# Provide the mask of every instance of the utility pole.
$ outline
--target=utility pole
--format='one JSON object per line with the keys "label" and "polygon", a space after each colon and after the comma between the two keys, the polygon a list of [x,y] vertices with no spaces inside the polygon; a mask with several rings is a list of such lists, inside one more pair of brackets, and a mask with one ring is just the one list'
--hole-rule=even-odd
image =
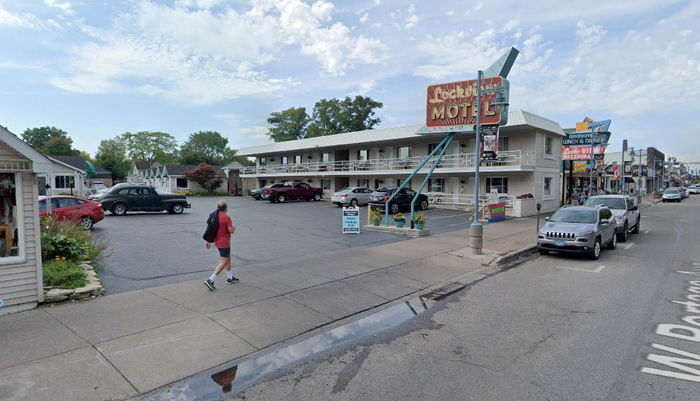
{"label": "utility pole", "polygon": [[622,191],[622,194],[626,194],[626,187],[625,166],[625,153],[627,149],[627,139],[623,140],[621,158],[622,159],[621,168],[622,172],[621,173],[621,179],[622,183],[621,187]]}
{"label": "utility pole", "polygon": [[475,146],[475,168],[474,209],[473,218],[470,227],[470,244],[473,254],[478,255],[482,255],[483,239],[483,225],[478,221],[479,203],[480,182],[481,140],[481,99],[482,89],[481,87],[483,71],[478,69],[476,86],[477,90],[476,103],[476,122],[475,133],[476,137]]}

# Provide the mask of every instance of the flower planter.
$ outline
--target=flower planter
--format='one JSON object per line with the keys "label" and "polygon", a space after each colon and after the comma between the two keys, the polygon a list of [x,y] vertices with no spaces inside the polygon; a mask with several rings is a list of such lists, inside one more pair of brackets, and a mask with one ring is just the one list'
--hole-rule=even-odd
{"label": "flower planter", "polygon": [[377,219],[373,219],[372,221],[372,225],[377,226],[379,226],[381,222],[381,220]]}
{"label": "flower planter", "polygon": [[414,225],[415,229],[419,230],[423,230],[424,226],[424,223],[420,222],[418,222],[414,221]]}
{"label": "flower planter", "polygon": [[406,220],[402,220],[404,219],[400,220],[394,220],[394,222],[397,228],[403,228],[405,224]]}

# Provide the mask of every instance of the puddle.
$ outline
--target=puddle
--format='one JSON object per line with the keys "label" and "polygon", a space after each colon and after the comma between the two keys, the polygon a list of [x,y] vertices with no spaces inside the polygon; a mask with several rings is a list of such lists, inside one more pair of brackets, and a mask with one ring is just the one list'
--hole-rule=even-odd
{"label": "puddle", "polygon": [[332,348],[369,335],[381,332],[398,325],[428,310],[435,302],[433,293],[403,302],[357,320],[313,336],[295,344],[291,344],[261,356],[243,361],[236,365],[222,366],[177,382],[140,398],[145,401],[175,400],[184,401],[216,400],[221,399],[243,388],[248,384],[283,367]]}

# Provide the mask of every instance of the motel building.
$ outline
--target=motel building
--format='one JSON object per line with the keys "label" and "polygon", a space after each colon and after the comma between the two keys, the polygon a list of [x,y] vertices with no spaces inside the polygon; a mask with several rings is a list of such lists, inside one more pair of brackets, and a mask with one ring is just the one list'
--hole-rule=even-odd
{"label": "motel building", "polygon": [[[335,191],[348,186],[364,186],[370,189],[399,186],[439,143],[445,134],[418,134],[423,125],[412,125],[392,128],[377,129],[268,144],[240,149],[236,155],[255,158],[255,167],[241,168],[242,193],[269,184],[296,181],[323,188],[326,199]],[[536,215],[536,203],[541,202],[543,213],[555,211],[559,204],[562,127],[556,122],[525,111],[510,111],[507,125],[500,127],[498,155],[496,159],[482,162],[480,170],[480,202],[486,202],[489,197],[502,196],[507,202],[507,214],[516,217]],[[433,205],[466,208],[474,206],[475,136],[473,131],[458,133],[441,159],[424,191],[429,197]],[[432,165],[432,161],[427,163],[410,184],[410,188],[418,189]]]}

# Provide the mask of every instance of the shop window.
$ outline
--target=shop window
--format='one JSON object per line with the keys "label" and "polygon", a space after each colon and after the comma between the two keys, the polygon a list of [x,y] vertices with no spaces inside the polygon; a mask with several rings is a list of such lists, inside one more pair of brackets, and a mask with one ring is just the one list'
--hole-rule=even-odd
{"label": "shop window", "polygon": [[188,188],[189,186],[189,180],[188,180],[185,178],[177,178],[176,180],[176,184],[177,188]]}
{"label": "shop window", "polygon": [[505,177],[486,177],[486,194],[490,193],[493,191],[504,194],[508,194],[508,179]]}
{"label": "shop window", "polygon": [[543,195],[546,196],[551,196],[552,194],[552,178],[550,177],[546,177],[544,178],[544,182]]}
{"label": "shop window", "polygon": [[358,186],[361,187],[369,187],[369,179],[358,179]]}
{"label": "shop window", "polygon": [[429,192],[433,192],[440,193],[444,192],[445,186],[445,179],[443,178],[431,178],[429,182]]}
{"label": "shop window", "polygon": [[55,187],[56,189],[75,188],[75,177],[73,176],[55,176]]}
{"label": "shop window", "polygon": [[428,154],[429,154],[435,150],[439,144],[440,143],[430,143],[432,144],[428,144]]}
{"label": "shop window", "polygon": [[408,146],[397,147],[397,158],[402,159],[411,157],[411,148],[412,147]]}
{"label": "shop window", "polygon": [[365,161],[368,160],[369,151],[366,149],[360,149],[362,150],[358,150],[358,155],[357,159],[361,161]]}
{"label": "shop window", "polygon": [[553,154],[553,138],[549,136],[545,136],[545,147],[544,151],[546,156],[552,156]]}
{"label": "shop window", "polygon": [[19,256],[19,249],[18,245],[21,239],[18,236],[18,217],[16,179],[14,173],[0,173],[0,258],[7,257]]}
{"label": "shop window", "polygon": [[323,190],[330,190],[331,188],[331,180],[329,179],[321,179],[321,186]]}

